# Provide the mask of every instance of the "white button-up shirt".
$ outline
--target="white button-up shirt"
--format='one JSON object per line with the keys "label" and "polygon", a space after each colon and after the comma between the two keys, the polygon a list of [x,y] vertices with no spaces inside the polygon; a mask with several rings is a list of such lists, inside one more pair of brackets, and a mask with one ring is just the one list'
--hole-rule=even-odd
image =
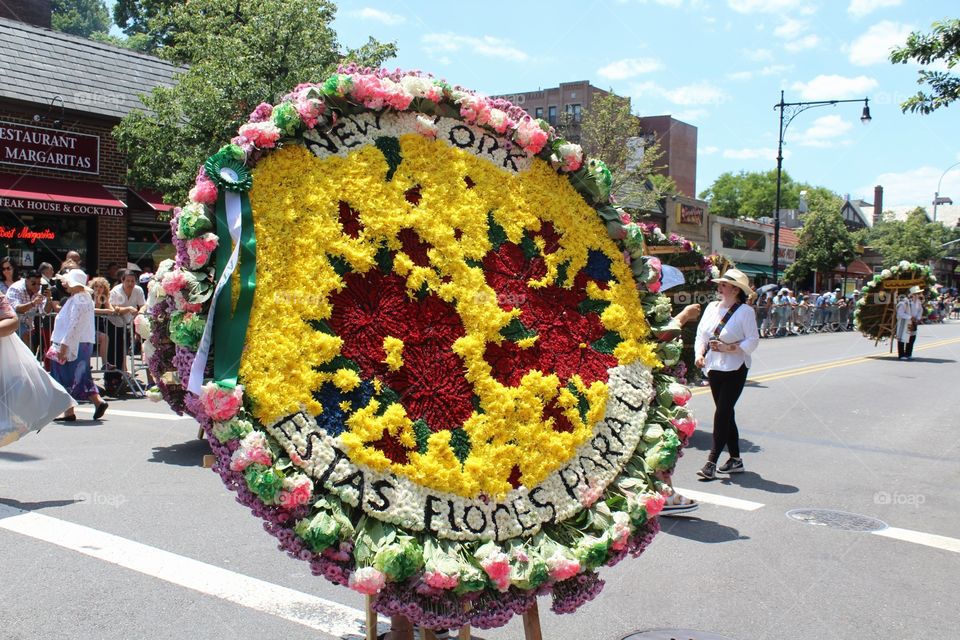
{"label": "white button-up shirt", "polygon": [[707,351],[708,344],[714,337],[714,331],[728,311],[729,307],[722,307],[718,300],[709,304],[703,313],[697,329],[695,352],[698,356],[706,353],[704,371],[735,371],[745,364],[748,369],[751,365],[751,354],[759,344],[759,333],[757,327],[755,310],[750,306],[743,303],[731,317],[720,333],[718,339],[728,344],[738,343],[740,348],[732,352]]}

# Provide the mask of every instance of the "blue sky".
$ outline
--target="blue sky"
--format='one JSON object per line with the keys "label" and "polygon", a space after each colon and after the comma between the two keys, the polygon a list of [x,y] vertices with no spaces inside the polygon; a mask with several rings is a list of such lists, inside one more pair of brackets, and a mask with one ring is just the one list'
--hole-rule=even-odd
{"label": "blue sky", "polygon": [[[426,71],[487,94],[509,94],[586,78],[596,86],[631,97],[634,112],[640,115],[668,114],[698,127],[697,191],[705,190],[720,173],[775,169],[779,113],[773,108],[784,89],[787,102],[869,97],[873,122],[860,124],[861,104],[844,104],[801,112],[787,129],[783,168],[793,178],[872,202],[874,184],[884,185],[884,205],[929,205],[943,172],[960,160],[960,103],[927,116],[901,113],[898,104],[917,90],[915,65],[893,65],[886,59],[889,48],[903,42],[911,30],[929,31],[932,21],[957,16],[957,3],[938,0],[615,0],[542,3],[490,0],[477,4],[416,1],[354,0],[340,2],[335,26],[343,46],[359,46],[370,36],[398,44],[398,56],[387,66]],[[940,193],[960,202],[960,165],[944,176]]]}

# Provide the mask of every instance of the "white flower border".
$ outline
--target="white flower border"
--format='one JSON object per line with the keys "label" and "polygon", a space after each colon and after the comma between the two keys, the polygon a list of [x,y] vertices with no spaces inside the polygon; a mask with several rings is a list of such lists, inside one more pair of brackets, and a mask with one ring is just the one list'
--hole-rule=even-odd
{"label": "white flower border", "polygon": [[652,373],[640,363],[609,369],[609,394],[604,418],[595,425],[590,439],[581,445],[569,461],[534,488],[518,487],[498,502],[469,499],[453,494],[425,489],[406,477],[380,472],[352,463],[339,438],[330,436],[307,414],[301,412],[278,421],[265,428],[315,482],[318,488],[331,493],[375,518],[415,531],[427,531],[441,538],[453,540],[504,540],[523,535],[534,535],[544,524],[560,522],[575,515],[585,507],[582,498],[587,493],[598,497],[618,476],[640,442],[649,406],[654,396]]}

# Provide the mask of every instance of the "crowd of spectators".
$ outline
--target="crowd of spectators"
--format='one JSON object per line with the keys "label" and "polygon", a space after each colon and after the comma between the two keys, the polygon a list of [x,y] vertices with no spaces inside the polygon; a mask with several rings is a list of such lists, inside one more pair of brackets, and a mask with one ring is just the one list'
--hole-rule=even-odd
{"label": "crowd of spectators", "polygon": [[[124,372],[128,369],[129,356],[138,348],[132,328],[134,319],[146,305],[146,286],[152,274],[143,272],[138,265],[129,262],[124,269],[117,263],[110,263],[105,270],[88,281],[94,306],[95,346],[93,355],[100,365],[94,369],[104,373],[104,385],[112,396],[120,391]],[[50,341],[54,319],[69,296],[59,277],[72,270],[83,269],[82,257],[75,251],[69,251],[57,270],[49,263],[42,263],[36,267],[19,267],[11,257],[0,257],[0,292],[5,295],[19,320],[17,333],[39,360],[43,360]]]}
{"label": "crowd of spectators", "polygon": [[818,293],[803,292],[797,293],[785,287],[778,290],[770,290],[760,294],[754,303],[761,338],[769,338],[828,331],[846,331],[853,329],[853,311],[859,297],[858,290],[844,297],[840,289]]}

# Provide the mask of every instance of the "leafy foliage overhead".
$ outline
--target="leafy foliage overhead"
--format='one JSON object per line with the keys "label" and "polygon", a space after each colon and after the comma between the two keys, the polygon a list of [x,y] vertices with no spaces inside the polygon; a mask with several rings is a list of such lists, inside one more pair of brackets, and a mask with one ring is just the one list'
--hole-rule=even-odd
{"label": "leafy foliage overhead", "polygon": [[889,267],[903,260],[920,263],[941,258],[948,253],[950,247],[941,247],[947,242],[960,238],[960,229],[947,227],[940,222],[928,222],[925,209],[919,206],[908,214],[906,220],[897,220],[891,217],[889,213],[885,213],[883,219],[871,229],[865,231],[858,237],[859,241],[878,251],[883,257],[883,266]]}
{"label": "leafy foliage overhead", "polygon": [[89,37],[95,33],[106,33],[110,27],[110,15],[102,0],[53,0],[51,7],[51,25],[54,30],[83,37]]}
{"label": "leafy foliage overhead", "polygon": [[274,102],[301,82],[322,81],[343,61],[353,61],[362,65],[377,66],[395,54],[395,46],[371,40],[360,49],[342,52],[331,25],[336,8],[329,0],[196,0],[160,9],[148,22],[151,30],[170,34],[166,45],[159,49],[160,56],[184,67],[172,87],[158,87],[143,99],[148,112],[133,111],[113,130],[121,151],[127,154],[130,182],[162,192],[169,202],[182,201],[193,182],[198,165],[230,139],[259,102]]}
{"label": "leafy foliage overhead", "polygon": [[[926,66],[942,63],[951,71],[960,60],[960,19],[951,19],[934,22],[930,33],[912,32],[908,37],[904,46],[893,49],[890,54],[890,61],[896,64],[904,64],[914,61]],[[960,98],[960,77],[945,71],[922,69],[918,71],[917,84],[928,85],[930,92],[919,91],[901,104],[902,111],[918,112],[928,114]]]}

